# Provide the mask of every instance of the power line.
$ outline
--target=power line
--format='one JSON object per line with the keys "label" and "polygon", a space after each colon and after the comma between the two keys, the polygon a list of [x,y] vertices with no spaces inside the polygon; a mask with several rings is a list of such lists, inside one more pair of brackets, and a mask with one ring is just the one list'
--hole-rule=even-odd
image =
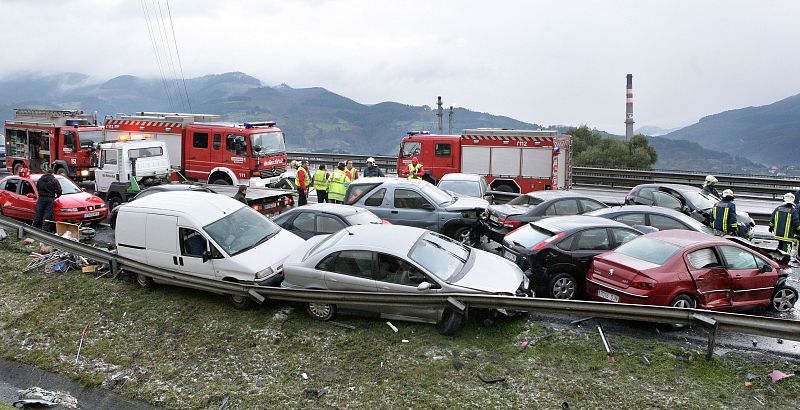
{"label": "power line", "polygon": [[157,21],[159,27],[157,28],[163,41],[163,50],[166,56],[169,72],[169,78],[166,80],[173,86],[176,93],[175,97],[178,108],[185,111],[185,107],[183,99],[180,93],[180,87],[177,79],[178,75],[170,45],[169,44],[165,21],[163,17],[163,13],[160,0],[153,0],[154,4],[154,9],[157,9],[158,13]]}
{"label": "power line", "polygon": [[141,0],[142,9],[145,19],[146,24],[153,48],[156,59],[157,64],[164,88],[165,93],[167,97],[170,109],[174,111],[175,107],[168,89],[167,83],[164,74],[164,72],[156,43],[155,38],[153,34],[150,22],[150,19],[145,2],[145,0]]}
{"label": "power line", "polygon": [[189,108],[189,112],[193,112],[191,106],[187,88],[186,83],[185,77],[182,69],[182,65],[181,61],[178,47],[173,23],[171,15],[171,11],[169,3],[169,0],[165,0],[167,6],[171,29],[173,37],[173,42],[174,44],[182,81],[187,104]]}

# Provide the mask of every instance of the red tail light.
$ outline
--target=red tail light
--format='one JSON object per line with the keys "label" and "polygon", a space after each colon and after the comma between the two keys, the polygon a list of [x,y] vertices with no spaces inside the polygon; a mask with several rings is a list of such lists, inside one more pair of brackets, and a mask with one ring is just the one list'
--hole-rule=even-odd
{"label": "red tail light", "polygon": [[387,220],[383,219],[381,223],[385,225],[391,225],[391,222]]}
{"label": "red tail light", "polygon": [[507,217],[505,218],[499,218],[501,219],[497,220],[505,226],[514,229],[519,228],[521,225],[521,221],[517,220],[512,220]]}
{"label": "red tail light", "polygon": [[532,249],[533,251],[537,251],[543,248],[554,241],[559,239],[563,237],[565,234],[565,232],[561,232],[549,238],[548,238],[541,242],[535,245]]}
{"label": "red tail light", "polygon": [[638,280],[640,281],[634,281],[632,285],[632,286],[636,288],[641,289],[649,290],[654,288],[656,283],[654,282],[646,281],[642,281]]}

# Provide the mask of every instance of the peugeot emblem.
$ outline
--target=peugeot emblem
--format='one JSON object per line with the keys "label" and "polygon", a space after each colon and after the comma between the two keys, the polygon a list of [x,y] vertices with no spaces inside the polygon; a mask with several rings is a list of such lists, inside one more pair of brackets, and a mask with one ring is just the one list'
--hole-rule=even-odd
{"label": "peugeot emblem", "polygon": [[614,272],[614,269],[613,268],[609,270],[609,275],[612,276],[613,276]]}

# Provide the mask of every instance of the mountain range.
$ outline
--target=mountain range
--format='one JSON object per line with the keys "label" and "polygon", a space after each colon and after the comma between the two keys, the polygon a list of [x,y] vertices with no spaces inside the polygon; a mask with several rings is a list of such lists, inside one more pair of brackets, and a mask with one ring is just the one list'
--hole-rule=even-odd
{"label": "mountain range", "polygon": [[[79,109],[89,112],[97,111],[100,116],[141,111],[196,112],[219,114],[226,120],[275,120],[285,133],[288,149],[366,154],[396,154],[401,137],[409,130],[437,130],[435,110],[428,106],[415,106],[394,102],[362,104],[320,87],[294,88],[285,84],[266,86],[259,80],[242,72],[228,72],[177,81],[123,75],[101,82],[79,72],[48,75],[22,74],[0,79],[0,120],[12,119],[15,107]],[[655,127],[643,127],[638,131],[655,136],[650,139],[660,155],[654,168],[760,173],[767,169],[759,163],[774,165],[791,164],[800,152],[795,143],[800,135],[800,94],[766,106],[742,108],[704,117],[698,123],[675,130],[666,130]],[[457,133],[466,128],[496,128],[539,129],[541,125],[517,120],[509,117],[455,108],[453,132]],[[444,129],[448,129],[448,111],[444,112]],[[549,128],[565,131],[569,126],[560,125]]]}

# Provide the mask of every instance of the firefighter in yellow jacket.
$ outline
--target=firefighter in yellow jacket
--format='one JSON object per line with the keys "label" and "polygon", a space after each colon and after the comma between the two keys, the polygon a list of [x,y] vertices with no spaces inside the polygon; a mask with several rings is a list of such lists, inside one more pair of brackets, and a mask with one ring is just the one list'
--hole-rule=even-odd
{"label": "firefighter in yellow jacket", "polygon": [[343,203],[348,185],[351,182],[345,171],[345,164],[340,162],[328,181],[328,186],[327,193],[329,202],[334,203]]}

